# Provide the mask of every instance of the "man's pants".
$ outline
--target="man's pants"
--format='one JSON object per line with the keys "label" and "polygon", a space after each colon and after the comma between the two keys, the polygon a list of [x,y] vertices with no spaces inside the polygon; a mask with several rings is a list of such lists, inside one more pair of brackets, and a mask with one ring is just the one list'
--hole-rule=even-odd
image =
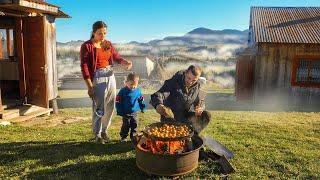
{"label": "man's pants", "polygon": [[132,138],[137,132],[137,126],[138,122],[137,115],[135,112],[134,114],[124,115],[122,118],[123,122],[120,133],[121,138],[126,138],[128,136],[129,130],[131,130],[130,132],[130,136],[131,140]]}
{"label": "man's pants", "polygon": [[101,137],[101,133],[107,133],[107,129],[108,129],[111,123],[112,114],[113,114],[115,107],[116,85],[116,81],[112,71],[113,70],[108,68],[106,69],[100,69],[96,70],[93,81],[93,88],[94,92],[93,101],[93,115],[92,128],[95,135],[96,136]]}

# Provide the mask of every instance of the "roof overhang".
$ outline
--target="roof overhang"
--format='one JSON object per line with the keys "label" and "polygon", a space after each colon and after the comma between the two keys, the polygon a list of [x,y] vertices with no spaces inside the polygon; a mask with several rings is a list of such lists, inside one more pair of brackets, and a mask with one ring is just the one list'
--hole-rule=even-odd
{"label": "roof overhang", "polygon": [[[69,16],[60,10],[59,11],[59,7],[39,0],[5,0],[0,2],[0,9],[7,9],[16,12],[16,15],[22,15],[26,13],[30,14],[30,16],[34,16],[38,15],[47,14],[55,16],[57,18],[70,18],[70,16]],[[5,10],[0,10],[5,14],[6,16],[6,14]],[[9,12],[8,15],[13,13]]]}

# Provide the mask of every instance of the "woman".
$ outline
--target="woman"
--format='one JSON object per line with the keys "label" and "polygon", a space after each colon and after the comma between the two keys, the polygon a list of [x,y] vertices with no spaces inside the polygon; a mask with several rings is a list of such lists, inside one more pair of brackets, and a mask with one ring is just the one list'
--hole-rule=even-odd
{"label": "woman", "polygon": [[87,41],[82,44],[80,52],[81,66],[82,74],[88,89],[88,96],[92,99],[93,103],[93,116],[92,125],[93,131],[95,135],[95,142],[103,144],[109,140],[107,132],[108,128],[110,125],[113,112],[115,107],[116,87],[116,83],[112,68],[110,67],[115,63],[120,64],[124,69],[128,70],[132,67],[132,62],[124,59],[119,55],[113,46],[110,41],[106,40],[105,37],[107,33],[107,25],[102,21],[98,21],[93,24],[91,38]]}

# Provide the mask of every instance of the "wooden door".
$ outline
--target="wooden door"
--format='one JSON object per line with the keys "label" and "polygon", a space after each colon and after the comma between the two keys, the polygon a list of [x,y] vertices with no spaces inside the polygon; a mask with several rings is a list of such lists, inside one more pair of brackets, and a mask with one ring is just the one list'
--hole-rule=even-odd
{"label": "wooden door", "polygon": [[252,58],[249,56],[242,56],[244,57],[238,59],[237,61],[236,68],[236,94],[237,100],[252,100],[253,94],[254,73],[254,61],[250,59]]}
{"label": "wooden door", "polygon": [[45,32],[44,34],[45,24],[44,17],[28,17],[24,19],[23,31],[24,41],[24,49],[25,57],[27,89],[27,99],[28,103],[43,107],[48,107],[47,78],[47,68],[45,52]]}

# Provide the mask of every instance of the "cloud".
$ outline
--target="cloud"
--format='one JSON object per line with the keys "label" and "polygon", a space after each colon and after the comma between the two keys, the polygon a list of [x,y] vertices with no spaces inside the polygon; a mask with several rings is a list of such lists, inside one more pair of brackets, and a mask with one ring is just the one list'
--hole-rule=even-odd
{"label": "cloud", "polygon": [[172,33],[161,35],[159,35],[151,37],[147,37],[143,39],[143,42],[146,43],[153,40],[162,40],[166,37],[171,37],[173,36],[178,37],[176,36],[180,37],[185,35],[185,33],[179,32],[175,32],[177,33]]}
{"label": "cloud", "polygon": [[185,36],[193,39],[202,40],[202,41],[204,40],[208,40],[221,42],[230,41],[230,40],[235,41],[240,41],[244,39],[244,36],[238,35],[211,35],[195,34],[188,34]]}

